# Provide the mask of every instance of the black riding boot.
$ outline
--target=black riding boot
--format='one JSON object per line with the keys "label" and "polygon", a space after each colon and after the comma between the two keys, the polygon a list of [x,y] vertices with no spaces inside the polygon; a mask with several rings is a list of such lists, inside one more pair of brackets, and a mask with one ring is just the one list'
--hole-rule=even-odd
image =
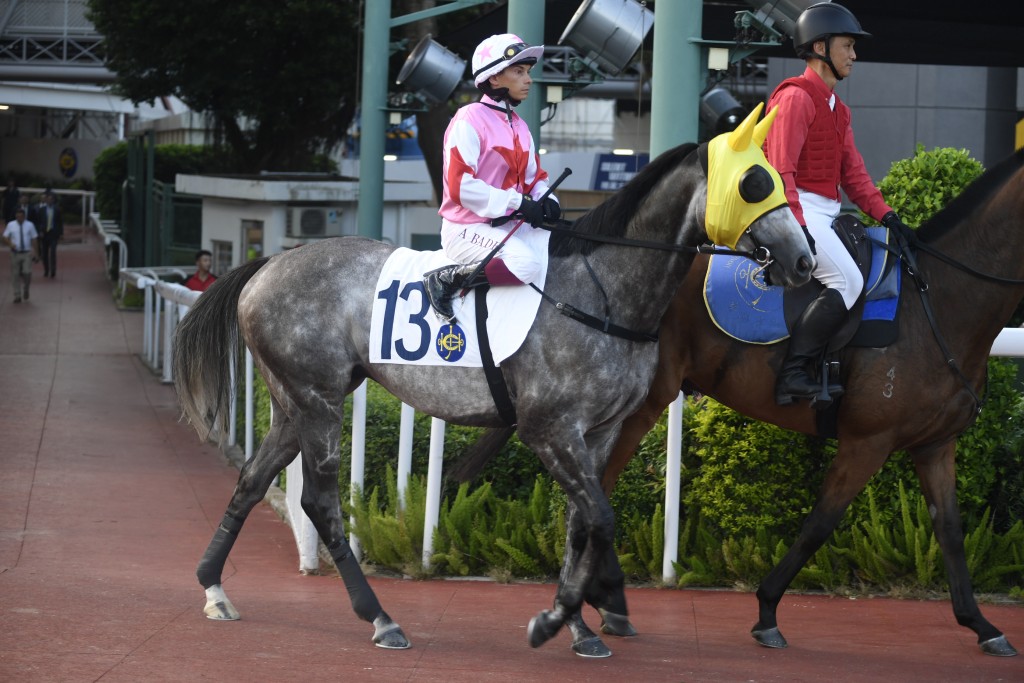
{"label": "black riding boot", "polygon": [[808,372],[808,365],[820,361],[831,337],[845,321],[848,312],[841,294],[834,289],[826,288],[806,309],[796,323],[791,333],[787,355],[782,365],[776,384],[776,402],[780,405],[790,404],[796,399],[807,398],[812,400],[812,406],[826,407],[831,399],[842,394],[843,388],[838,384],[829,384],[825,393],[821,380],[816,382]]}
{"label": "black riding boot", "polygon": [[451,300],[460,289],[475,287],[487,283],[487,278],[482,270],[471,282],[466,282],[478,267],[479,263],[471,264],[458,264],[447,266],[425,273],[423,283],[428,300],[438,316],[447,322],[456,323]]}

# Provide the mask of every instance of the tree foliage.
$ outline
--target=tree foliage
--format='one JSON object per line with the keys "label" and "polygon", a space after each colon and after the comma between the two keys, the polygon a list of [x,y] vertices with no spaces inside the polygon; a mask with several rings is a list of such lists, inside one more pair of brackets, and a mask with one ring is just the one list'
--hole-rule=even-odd
{"label": "tree foliage", "polygon": [[192,109],[211,116],[222,139],[235,154],[242,171],[305,170],[316,152],[327,151],[342,139],[356,109],[360,41],[359,0],[294,0],[285,4],[263,0],[236,0],[214,3],[197,0],[89,0],[89,18],[104,37],[105,62],[116,75],[117,93],[137,103],[176,95]]}

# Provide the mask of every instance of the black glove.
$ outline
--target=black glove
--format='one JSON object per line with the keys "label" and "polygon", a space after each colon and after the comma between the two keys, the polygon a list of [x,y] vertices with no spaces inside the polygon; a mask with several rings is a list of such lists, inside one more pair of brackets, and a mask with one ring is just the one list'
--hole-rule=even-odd
{"label": "black glove", "polygon": [[550,197],[546,197],[542,202],[544,222],[549,223],[554,223],[561,217],[561,211],[559,203],[554,199]]}
{"label": "black glove", "polygon": [[902,222],[894,211],[889,211],[881,219],[881,224],[890,230],[897,232],[903,232],[910,231],[910,228]]}
{"label": "black glove", "polygon": [[542,204],[535,201],[531,196],[524,194],[519,209],[516,210],[513,215],[521,218],[526,222],[535,226],[542,226],[545,216]]}

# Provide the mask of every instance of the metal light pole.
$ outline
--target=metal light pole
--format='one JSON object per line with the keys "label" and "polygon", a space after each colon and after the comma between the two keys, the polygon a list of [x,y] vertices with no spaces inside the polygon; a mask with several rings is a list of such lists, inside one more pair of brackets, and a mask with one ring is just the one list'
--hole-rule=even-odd
{"label": "metal light pole", "polygon": [[652,159],[662,152],[684,142],[696,142],[698,138],[699,109],[702,48],[699,42],[702,32],[702,0],[674,0],[657,4],[655,21],[651,95],[652,101],[650,144],[650,154]]}
{"label": "metal light pole", "polygon": [[383,159],[386,130],[386,112],[391,0],[375,0],[365,3],[362,67],[359,149],[360,173],[357,227],[359,235],[378,240],[382,237],[384,165]]}
{"label": "metal light pole", "polygon": [[[544,42],[545,0],[509,0],[507,24],[508,31],[517,35],[530,45],[540,45]],[[533,135],[537,149],[541,147],[541,136],[540,113],[545,103],[543,100],[547,89],[536,83],[529,98],[516,107],[516,113],[523,118]],[[540,77],[541,65],[539,64],[533,68],[532,73],[535,79]]]}

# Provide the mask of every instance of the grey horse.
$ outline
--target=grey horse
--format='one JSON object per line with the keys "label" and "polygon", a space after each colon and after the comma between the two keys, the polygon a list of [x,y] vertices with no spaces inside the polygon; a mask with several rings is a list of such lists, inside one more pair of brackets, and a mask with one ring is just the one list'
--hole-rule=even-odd
{"label": "grey horse", "polygon": [[[658,360],[657,329],[699,246],[708,239],[759,255],[775,283],[795,286],[807,282],[814,263],[805,235],[781,197],[781,181],[759,152],[770,118],[754,126],[760,108],[723,144],[683,145],[660,155],[614,196],[576,222],[573,234],[552,234],[544,297],[580,312],[600,312],[627,336],[611,334],[563,314],[565,306],[542,304],[521,348],[499,366],[517,416],[518,433],[565,491],[574,510],[570,539],[578,559],[560,578],[553,609],[543,611],[529,623],[529,643],[536,647],[550,639],[588,595],[614,593],[603,607],[611,622],[628,624],[622,574],[613,551],[614,517],[600,479],[623,420],[640,406],[653,379]],[[198,301],[176,329],[172,372],[183,413],[203,437],[226,433],[231,395],[229,366],[243,341],[271,392],[272,426],[255,456],[245,464],[222,521],[199,564],[197,575],[207,594],[206,616],[216,619],[238,619],[238,614],[221,587],[221,574],[232,545],[249,512],[261,500],[277,473],[301,452],[304,481],[301,502],[340,571],[357,616],[374,624],[373,642],[384,648],[409,647],[405,634],[382,608],[346,541],[339,501],[339,444],[344,398],[368,377],[417,410],[460,425],[505,427],[482,369],[472,368],[371,363],[369,326],[377,277],[394,247],[364,237],[331,239],[242,265],[221,278]],[[600,642],[573,644],[579,654],[595,656],[610,654]],[[739,207],[747,217],[740,226],[729,210]]]}

